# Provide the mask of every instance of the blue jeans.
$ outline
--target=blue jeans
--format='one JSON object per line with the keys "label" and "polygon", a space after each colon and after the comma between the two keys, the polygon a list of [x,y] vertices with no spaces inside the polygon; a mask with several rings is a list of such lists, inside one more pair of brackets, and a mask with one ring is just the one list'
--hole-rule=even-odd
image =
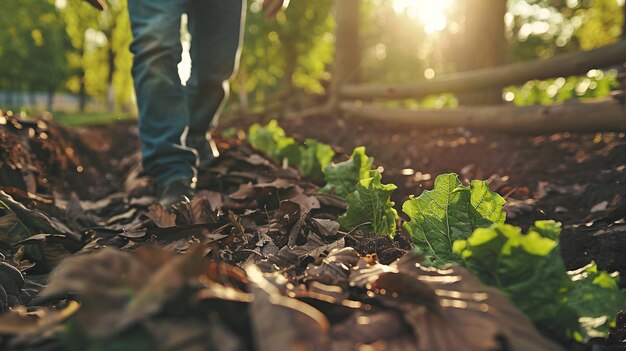
{"label": "blue jeans", "polygon": [[[130,48],[134,56],[132,71],[139,112],[139,129],[142,146],[142,161],[145,172],[157,180],[157,184],[163,184],[169,180],[183,178],[195,181],[198,153],[187,145],[187,138],[203,137],[216,122],[223,103],[228,94],[228,81],[236,69],[239,57],[245,0],[128,0],[128,7],[134,40]],[[176,66],[181,59],[182,49],[180,38],[181,16],[183,12],[187,14],[189,31],[192,37],[190,52],[192,63],[191,75],[186,85],[182,86]]]}

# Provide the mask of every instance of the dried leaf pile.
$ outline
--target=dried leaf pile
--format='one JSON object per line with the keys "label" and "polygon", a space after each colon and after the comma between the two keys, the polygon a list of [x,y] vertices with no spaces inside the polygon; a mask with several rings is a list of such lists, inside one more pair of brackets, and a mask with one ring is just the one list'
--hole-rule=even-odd
{"label": "dried leaf pile", "polygon": [[[218,137],[217,142],[222,155],[216,165],[200,171],[199,192],[193,199],[176,204],[171,211],[154,204],[152,184],[141,174],[138,155],[132,155],[118,164],[126,176],[116,191],[100,199],[85,200],[57,185],[78,169],[88,173],[61,132],[46,134],[56,128],[44,120],[29,122],[5,115],[0,120],[0,320],[0,349],[11,350],[372,350],[561,350],[560,346],[541,336],[532,324],[501,292],[486,286],[464,268],[437,269],[420,266],[420,258],[406,251],[398,240],[387,239],[386,251],[363,249],[362,243],[372,238],[368,234],[341,231],[337,218],[347,209],[344,199],[319,192],[318,186],[302,178],[296,170],[278,166],[241,140]],[[35,145],[47,153],[33,152]]]}

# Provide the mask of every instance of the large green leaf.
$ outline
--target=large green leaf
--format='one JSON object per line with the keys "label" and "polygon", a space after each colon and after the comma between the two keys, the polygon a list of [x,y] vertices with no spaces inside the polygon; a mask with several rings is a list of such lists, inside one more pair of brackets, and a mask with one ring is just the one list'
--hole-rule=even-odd
{"label": "large green leaf", "polygon": [[371,222],[370,228],[372,232],[379,234],[385,234],[392,237],[395,235],[396,223],[398,216],[397,211],[393,208],[394,203],[390,201],[390,196],[398,187],[393,184],[381,184],[382,175],[378,172],[373,172],[373,176],[359,181],[355,191],[348,195],[346,199],[348,205],[346,213],[339,217],[339,222],[342,227],[347,230],[353,229],[357,226],[367,222]]}
{"label": "large green leaf", "polygon": [[568,275],[558,248],[558,239],[561,229],[560,223],[552,221],[537,221],[527,234],[523,234],[520,228],[505,224],[495,224],[487,228],[479,228],[466,240],[460,240],[454,243],[454,252],[464,259],[465,264],[485,283],[499,288],[507,293],[516,306],[544,329],[561,338],[569,338],[574,337],[581,341],[594,336],[606,336],[609,325],[624,301],[623,293],[618,289],[616,277],[605,272],[597,272],[595,264]]}
{"label": "large green leaf", "polygon": [[[558,251],[556,241],[532,229],[527,235],[523,234],[520,228],[505,224],[495,224],[487,228],[477,228],[467,240],[460,240],[454,243],[454,251],[465,260],[467,266],[485,283],[499,288],[506,292],[516,305],[533,320],[547,326],[553,317],[560,314],[568,316],[560,323],[568,329],[576,328],[575,318],[571,318],[573,311],[556,313],[563,307],[556,303],[562,287],[568,279],[564,265]],[[553,228],[560,231],[560,227],[556,226]]]}
{"label": "large green leaf", "polygon": [[493,223],[503,223],[505,219],[505,212],[501,209],[505,202],[501,196],[491,191],[484,181],[472,181],[469,187],[463,186],[456,174],[442,174],[436,178],[433,190],[425,191],[417,198],[412,197],[403,204],[402,210],[411,220],[403,225],[411,235],[416,246],[420,250],[436,265],[459,262],[459,258],[452,251],[452,245],[457,240],[468,238],[476,228],[489,226]]}
{"label": "large green leaf", "polygon": [[372,177],[372,167],[374,159],[365,155],[365,147],[360,146],[354,149],[350,159],[339,163],[332,163],[327,165],[325,171],[325,175],[326,185],[320,190],[328,194],[333,192],[340,197],[345,198],[351,193],[355,191],[360,180]]}
{"label": "large green leaf", "polygon": [[506,213],[502,210],[505,200],[498,194],[490,190],[490,189],[486,181],[482,180],[472,180],[470,184],[470,199],[472,207],[477,211],[469,210],[468,212],[470,216],[471,225],[475,228],[480,227],[494,223],[504,223],[506,218]]}

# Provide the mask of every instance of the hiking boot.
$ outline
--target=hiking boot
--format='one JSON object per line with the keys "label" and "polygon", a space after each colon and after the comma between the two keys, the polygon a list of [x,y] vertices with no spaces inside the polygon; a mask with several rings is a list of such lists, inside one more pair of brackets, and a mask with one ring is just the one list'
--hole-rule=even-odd
{"label": "hiking boot", "polygon": [[194,194],[195,183],[187,177],[177,178],[167,181],[163,185],[157,184],[157,199],[160,204],[166,207],[171,207],[175,203],[187,199],[191,199]]}
{"label": "hiking boot", "polygon": [[217,146],[214,141],[211,137],[210,133],[207,133],[206,136],[196,137],[188,137],[187,142],[187,146],[193,148],[198,152],[199,158],[198,168],[205,168],[209,167],[214,164],[216,160],[220,154]]}

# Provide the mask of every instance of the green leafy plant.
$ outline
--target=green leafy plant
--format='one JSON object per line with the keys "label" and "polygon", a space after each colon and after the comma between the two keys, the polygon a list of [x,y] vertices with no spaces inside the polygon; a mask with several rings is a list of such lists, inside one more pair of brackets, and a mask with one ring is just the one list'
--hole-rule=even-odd
{"label": "green leafy plant", "polygon": [[304,146],[299,147],[300,157],[299,168],[302,175],[308,177],[316,179],[323,179],[324,175],[323,171],[331,162],[335,154],[331,146],[319,142],[313,139],[306,139]]}
{"label": "green leafy plant", "polygon": [[321,192],[328,193],[333,193],[338,196],[344,198],[356,190],[358,183],[362,180],[372,177],[373,172],[372,169],[374,159],[365,154],[366,148],[361,146],[354,149],[350,158],[343,162],[328,164],[325,169],[325,178],[326,184],[321,190]]}
{"label": "green leafy plant", "polygon": [[379,234],[385,234],[391,237],[395,236],[396,222],[398,216],[397,212],[394,208],[394,203],[390,201],[390,196],[398,187],[393,184],[381,184],[382,176],[380,172],[373,172],[372,177],[363,179],[358,182],[356,186],[356,190],[349,194],[346,198],[348,205],[346,213],[339,217],[339,222],[342,228],[349,230],[354,228],[364,223],[371,222],[369,226],[372,232]]}
{"label": "green leafy plant", "polygon": [[476,228],[487,227],[494,223],[504,223],[507,214],[502,210],[505,200],[499,195],[491,191],[485,181],[473,180],[469,186],[463,186],[455,173],[439,175],[435,181],[434,188],[429,191],[425,191],[417,198],[412,197],[402,205],[402,211],[409,216],[410,220],[403,225],[412,237],[418,251],[426,256],[428,262],[438,266],[448,263],[460,263],[460,258],[452,252],[453,243],[457,240],[468,238]]}
{"label": "green leafy plant", "polygon": [[552,221],[539,221],[524,235],[519,227],[498,223],[486,228],[477,228],[468,239],[455,241],[454,252],[462,258],[465,265],[485,283],[496,287],[507,293],[517,307],[543,328],[563,338],[573,338],[580,341],[593,337],[602,337],[607,335],[610,326],[617,311],[624,306],[624,293],[618,289],[617,276],[598,271],[594,263],[574,272],[567,272],[558,248],[558,239],[561,229],[560,223]]}
{"label": "green leafy plant", "polygon": [[327,165],[331,162],[335,154],[331,146],[324,144],[312,139],[307,139],[303,146],[293,138],[286,136],[285,132],[278,124],[277,120],[272,120],[265,127],[258,124],[254,124],[249,128],[248,139],[252,145],[272,158],[281,162],[286,160],[288,164],[298,168],[303,176],[322,180],[324,176],[323,171]]}
{"label": "green leafy plant", "polygon": [[285,132],[278,124],[277,120],[271,120],[265,127],[257,123],[254,124],[249,128],[248,137],[249,142],[256,148],[274,159],[281,161],[286,158],[291,165],[296,166],[299,164],[300,158],[299,144],[291,137],[287,137]]}

